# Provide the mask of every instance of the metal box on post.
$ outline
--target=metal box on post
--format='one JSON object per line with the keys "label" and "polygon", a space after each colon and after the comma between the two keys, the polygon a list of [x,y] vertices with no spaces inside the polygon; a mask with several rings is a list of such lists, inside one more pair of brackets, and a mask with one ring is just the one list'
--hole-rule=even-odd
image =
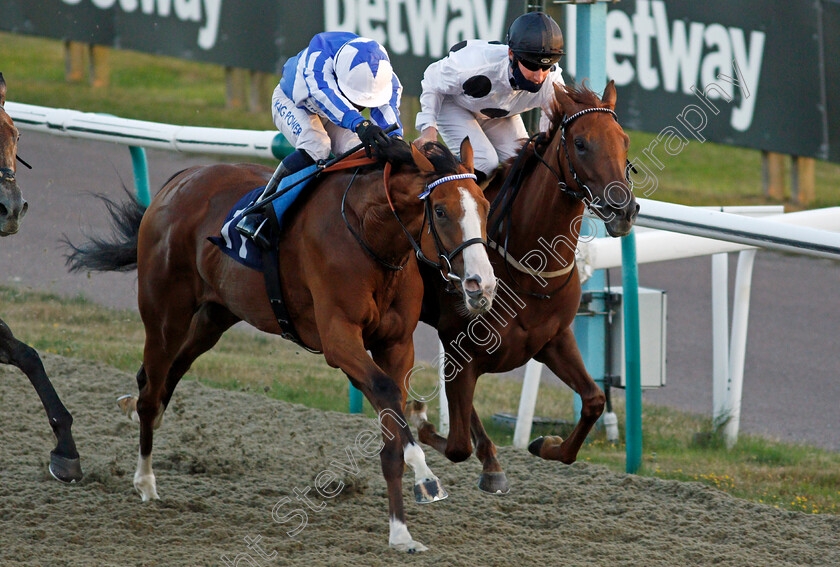
{"label": "metal box on post", "polygon": [[[665,291],[651,288],[639,287],[639,296],[641,387],[647,389],[662,387],[666,382],[666,334],[667,300]],[[610,372],[613,387],[625,388],[625,359],[623,317],[623,311],[620,305],[615,308],[609,330],[611,351]],[[622,298],[623,291],[621,287],[614,287],[609,290]]]}

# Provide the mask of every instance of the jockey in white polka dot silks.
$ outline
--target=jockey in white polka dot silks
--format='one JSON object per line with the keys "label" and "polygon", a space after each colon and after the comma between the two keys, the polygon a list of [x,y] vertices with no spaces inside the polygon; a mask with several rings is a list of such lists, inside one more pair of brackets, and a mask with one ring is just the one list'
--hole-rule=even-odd
{"label": "jockey in white polka dot silks", "polygon": [[448,147],[457,149],[462,139],[469,136],[474,152],[475,169],[480,181],[492,174],[499,164],[515,155],[528,135],[520,114],[535,108],[543,108],[540,130],[545,131],[548,126],[547,114],[554,99],[553,84],[563,84],[561,70],[557,64],[563,54],[564,42],[560,28],[550,16],[541,12],[531,12],[518,17],[510,26],[507,37],[507,45],[479,40],[463,41],[452,47],[447,57],[430,65],[424,73],[420,98],[421,109],[416,118],[416,128],[421,134],[417,145],[437,139],[438,131]]}
{"label": "jockey in white polka dot silks", "polygon": [[[282,77],[272,96],[272,114],[275,125],[296,150],[281,161],[259,200],[263,200],[275,192],[282,178],[329,157],[331,151],[337,156],[362,142],[369,152],[390,144],[390,138],[383,131],[394,123],[400,126],[389,135],[402,135],[399,111],[402,86],[391,65],[387,52],[377,41],[346,32],[326,32],[315,35],[307,47],[284,64]],[[245,236],[253,239],[262,221],[262,213],[256,212],[243,218],[235,228]],[[360,112],[370,108],[370,121]]]}

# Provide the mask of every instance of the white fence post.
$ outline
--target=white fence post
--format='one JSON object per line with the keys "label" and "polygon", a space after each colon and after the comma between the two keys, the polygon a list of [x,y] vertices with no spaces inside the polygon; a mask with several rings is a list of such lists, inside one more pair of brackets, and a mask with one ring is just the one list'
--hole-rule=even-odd
{"label": "white fence post", "polygon": [[530,438],[541,373],[544,365],[532,359],[527,364],[521,395],[518,416],[514,433],[513,442],[514,447],[521,449],[527,448]]}
{"label": "white fence post", "polygon": [[728,253],[721,253],[712,255],[712,322],[713,344],[713,422],[716,427],[724,414],[729,380],[729,332],[728,309]]}
{"label": "white fence post", "polygon": [[448,404],[448,399],[446,393],[445,368],[445,351],[443,343],[439,340],[439,359],[438,368],[439,390],[439,423],[440,421],[439,433],[443,436],[448,436],[450,425],[450,420]]}
{"label": "white fence post", "polygon": [[726,407],[728,420],[724,430],[724,436],[727,447],[731,448],[737,440],[740,419],[740,415],[748,321],[751,286],[752,272],[756,250],[747,250],[739,253],[738,265],[736,275],[730,353],[730,386]]}

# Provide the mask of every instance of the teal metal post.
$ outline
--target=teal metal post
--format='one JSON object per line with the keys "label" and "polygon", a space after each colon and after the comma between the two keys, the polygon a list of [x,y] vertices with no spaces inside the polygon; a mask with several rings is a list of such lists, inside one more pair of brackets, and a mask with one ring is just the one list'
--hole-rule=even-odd
{"label": "teal metal post", "polygon": [[[573,328],[577,343],[587,371],[596,383],[603,389],[604,385],[604,378],[607,370],[605,366],[605,349],[606,335],[604,315],[579,315],[574,319]],[[590,279],[582,285],[582,293],[593,293],[593,298],[588,307],[593,313],[604,313],[605,307],[603,295],[606,285],[605,270],[596,270]],[[603,222],[598,219],[591,222],[584,222],[581,226],[581,237],[588,239],[592,237],[606,237],[606,232]],[[575,421],[579,420],[582,407],[582,400],[578,394],[574,394],[573,398]],[[590,226],[597,226],[595,234],[591,233]]]}
{"label": "teal metal post", "polygon": [[350,384],[349,387],[349,413],[353,414],[357,414],[362,413],[363,405],[363,395],[361,391]]}
{"label": "teal metal post", "polygon": [[640,342],[639,319],[638,272],[636,257],[635,234],[633,230],[622,239],[623,310],[625,341],[626,424],[626,473],[637,473],[641,463],[642,451],[642,416]]}
{"label": "teal metal post", "polygon": [[576,11],[577,44],[576,49],[576,81],[579,85],[584,79],[588,79],[588,87],[597,92],[602,92],[606,85],[606,30],[607,8],[605,3],[597,3],[593,4],[578,4]]}
{"label": "teal metal post", "polygon": [[135,184],[135,188],[138,201],[145,206],[148,206],[150,202],[150,193],[148,171],[148,167],[145,152],[142,147],[130,146],[129,148],[132,160]]}
{"label": "teal metal post", "polygon": [[[606,87],[606,5],[602,3],[577,5],[576,14],[577,43],[576,50],[576,75],[575,80],[580,83],[587,78],[587,87],[600,93]],[[574,328],[577,340],[587,370],[602,389],[605,373],[605,328],[603,319],[599,316],[592,317],[576,317]],[[605,270],[596,270],[583,287],[583,292],[593,292],[598,294],[589,306],[596,312],[604,312],[604,301],[600,296],[605,290]],[[580,396],[574,395],[574,409],[576,420],[579,419],[582,405]],[[605,236],[603,224],[598,220],[598,236]]]}

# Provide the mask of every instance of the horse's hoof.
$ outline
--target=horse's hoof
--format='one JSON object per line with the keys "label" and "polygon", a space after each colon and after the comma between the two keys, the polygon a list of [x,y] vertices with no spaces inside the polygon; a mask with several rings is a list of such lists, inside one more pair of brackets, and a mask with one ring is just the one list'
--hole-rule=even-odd
{"label": "horse's hoof", "polygon": [[545,438],[541,436],[535,439],[529,444],[528,449],[530,453],[536,456],[540,457],[540,452],[544,442],[545,442]]}
{"label": "horse's hoof", "polygon": [[406,416],[411,424],[419,431],[420,429],[428,420],[426,412],[426,406],[423,402],[414,401],[408,405]]}
{"label": "horse's hoof", "polygon": [[50,474],[57,480],[66,483],[74,483],[80,481],[83,477],[83,473],[80,464],[79,458],[65,458],[51,451],[49,470]]}
{"label": "horse's hoof", "polygon": [[136,411],[137,399],[130,395],[124,395],[117,398],[116,402],[121,412],[133,422],[139,423],[139,416]]}
{"label": "horse's hoof", "polygon": [[415,499],[417,503],[430,503],[448,498],[448,494],[442,486],[438,478],[432,478],[426,480],[417,482],[414,486]]}
{"label": "horse's hoof", "polygon": [[391,548],[401,552],[412,554],[427,551],[428,549],[426,546],[419,542],[412,540],[406,543],[393,543],[389,544]]}
{"label": "horse's hoof", "polygon": [[478,484],[479,489],[487,493],[500,495],[509,494],[510,488],[505,473],[503,472],[495,472],[481,473]]}

